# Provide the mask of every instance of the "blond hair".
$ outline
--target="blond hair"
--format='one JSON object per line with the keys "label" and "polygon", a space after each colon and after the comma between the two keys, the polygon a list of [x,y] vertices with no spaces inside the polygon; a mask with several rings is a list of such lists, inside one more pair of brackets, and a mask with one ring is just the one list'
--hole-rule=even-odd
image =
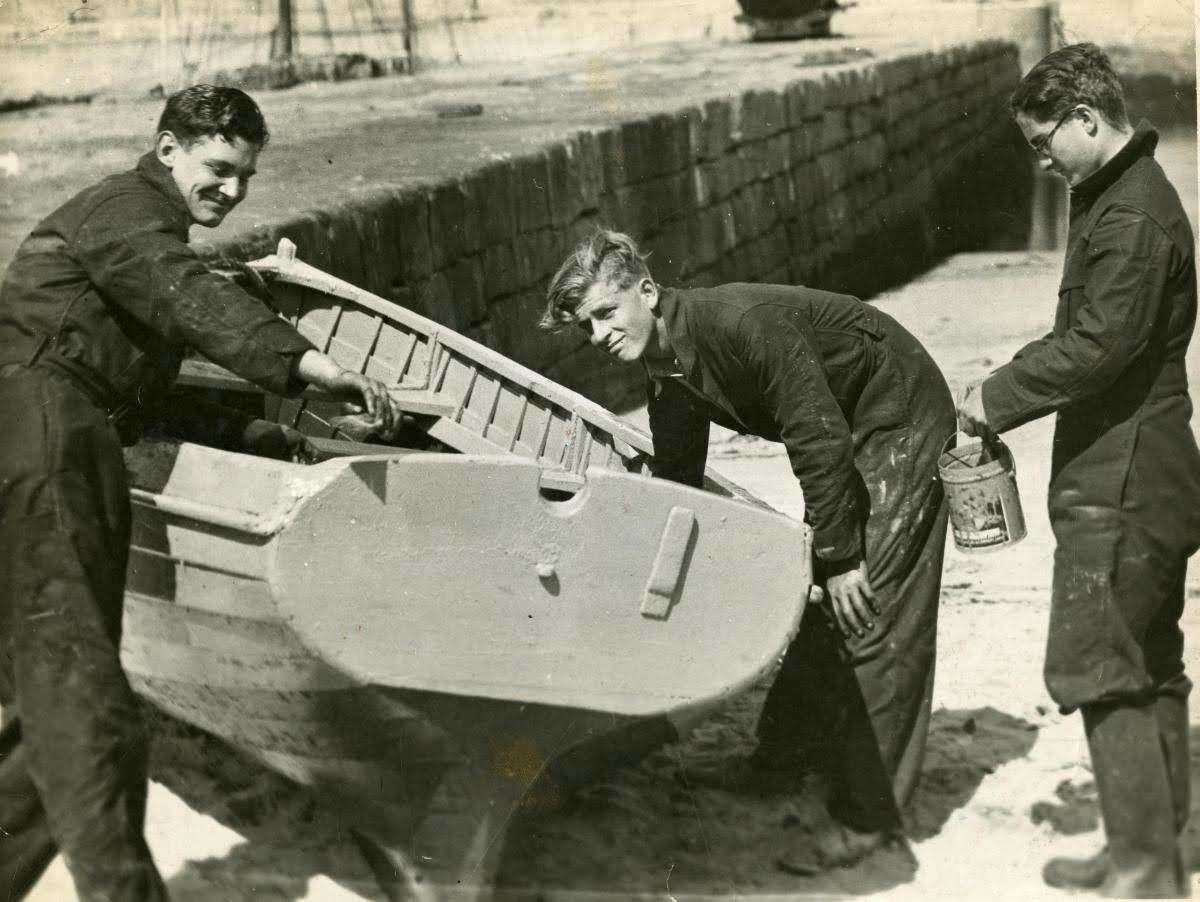
{"label": "blond hair", "polygon": [[598,228],[593,235],[579,243],[552,278],[547,291],[547,306],[539,322],[539,327],[546,330],[554,330],[573,323],[576,311],[590,288],[600,282],[612,284],[623,289],[650,275],[645,260],[633,239],[624,233]]}

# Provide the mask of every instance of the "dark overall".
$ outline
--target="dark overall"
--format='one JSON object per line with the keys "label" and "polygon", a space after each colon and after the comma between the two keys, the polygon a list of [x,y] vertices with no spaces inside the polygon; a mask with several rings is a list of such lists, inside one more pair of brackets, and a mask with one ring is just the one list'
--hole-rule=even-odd
{"label": "dark overall", "polygon": [[[1045,676],[1050,695],[1066,710],[1082,708],[1112,851],[1121,852],[1121,827],[1139,836],[1127,858],[1172,856],[1174,832],[1182,830],[1189,806],[1186,699],[1191,685],[1183,671],[1181,627],[1186,561],[1200,542],[1200,457],[1189,422],[1192,411],[1184,360],[1196,318],[1196,280],[1193,236],[1177,195],[1153,157],[1158,135],[1144,122],[1120,154],[1072,190],[1069,242],[1053,333],[1029,345],[982,385],[987,421],[997,432],[1057,412],[1048,510],[1057,542]],[[1163,888],[1129,884],[1131,894]]]}
{"label": "dark overall", "polygon": [[656,474],[698,485],[705,463],[709,421],[785,444],[814,531],[817,579],[865,561],[882,610],[871,632],[844,640],[827,616],[809,611],[769,693],[758,727],[760,754],[781,758],[796,755],[831,779],[831,811],[844,823],[865,831],[898,829],[899,811],[910,799],[919,776],[928,729],[934,673],[937,615],[947,512],[936,464],[943,442],[956,431],[953,406],[943,377],[921,345],[892,318],[854,298],[800,287],[736,284],[709,289],[663,291],[660,304],[682,375],[657,379],[650,389],[649,410],[657,461]]}
{"label": "dark overall", "polygon": [[146,793],[146,736],[119,659],[123,593],[130,536],[130,506],[121,444],[136,439],[143,417],[163,399],[189,346],[274,392],[289,391],[293,359],[312,346],[285,322],[226,280],[209,273],[186,244],[190,217],[168,171],[150,154],[134,170],[112,177],[79,194],[44,220],[19,248],[0,291],[0,678],[0,696],[11,719],[0,733],[0,901],[20,899],[60,850],[84,902],[165,899],[166,893],[142,836]]}

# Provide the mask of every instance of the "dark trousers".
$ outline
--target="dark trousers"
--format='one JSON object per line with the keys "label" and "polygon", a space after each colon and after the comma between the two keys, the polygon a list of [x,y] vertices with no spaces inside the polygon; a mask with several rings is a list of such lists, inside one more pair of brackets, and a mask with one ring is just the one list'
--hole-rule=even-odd
{"label": "dark trousers", "polygon": [[936,627],[948,510],[939,490],[931,500],[934,514],[910,525],[921,528],[905,537],[918,544],[902,573],[894,580],[874,586],[882,611],[872,632],[861,638],[843,639],[828,612],[809,609],[770,690],[758,726],[759,750],[769,755],[799,755],[805,766],[828,778],[830,787],[829,812],[843,823],[862,831],[899,830],[902,826],[901,810],[910,801],[919,779],[930,721],[936,647]]}
{"label": "dark trousers", "polygon": [[0,377],[0,626],[0,697],[15,716],[0,733],[0,901],[21,899],[60,850],[84,902],[166,899],[166,892],[142,835],[147,789],[146,738],[136,703],[119,661],[123,591],[130,533],[129,501],[120,438],[91,399],[63,377],[38,370],[22,369]]}

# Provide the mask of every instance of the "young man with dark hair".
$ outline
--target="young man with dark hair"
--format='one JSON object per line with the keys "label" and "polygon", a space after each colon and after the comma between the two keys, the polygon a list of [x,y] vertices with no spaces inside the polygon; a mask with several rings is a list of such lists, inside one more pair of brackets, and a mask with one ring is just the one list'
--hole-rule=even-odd
{"label": "young man with dark hair", "polygon": [[754,755],[729,767],[730,783],[769,774],[812,775],[827,784],[827,806],[835,822],[813,849],[784,850],[783,858],[805,866],[847,864],[902,833],[901,811],[911,797],[919,776],[930,719],[941,570],[948,513],[935,465],[943,445],[956,429],[950,393],[937,367],[916,339],[886,314],[852,297],[795,286],[742,284],[685,290],[657,286],[631,238],[603,230],[580,244],[551,281],[543,327],[574,323],[585,329],[594,345],[623,362],[644,364],[648,375],[649,414],[655,449],[655,475],[699,487],[705,466],[710,422],[784,443],[804,495],[815,538],[816,580],[828,593],[830,617],[814,611],[807,614],[765,702]]}
{"label": "young man with dark hair", "polygon": [[1105,826],[1108,847],[1090,860],[1053,859],[1043,875],[1051,885],[1101,889],[1107,896],[1187,896],[1190,882],[1178,845],[1190,806],[1187,697],[1192,686],[1184,673],[1180,625],[1187,560],[1200,543],[1200,456],[1189,423],[1192,410],[1184,361],[1196,318],[1196,277],[1193,234],[1177,195],[1153,157],[1158,135],[1146,121],[1131,129],[1117,78],[1105,54],[1092,44],[1076,44],[1051,53],[1026,75],[1011,99],[1016,122],[1044,167],[1066,178],[1071,190],[1069,239],[1053,332],[1029,345],[984,381],[967,386],[957,401],[962,429],[973,434],[1005,431],[1052,412],[1057,414],[1049,496],[1050,519],[1057,540],[1045,674],[1049,693],[1065,711],[1081,709]]}
{"label": "young man with dark hair", "polygon": [[[200,85],[169,97],[154,147],[135,167],[86,189],[45,218],[20,246],[0,290],[0,571],[0,697],[13,718],[0,734],[0,888],[4,899],[21,899],[60,850],[84,902],[164,899],[167,895],[142,835],[146,796],[146,738],[119,657],[124,585],[130,535],[130,512],[122,445],[135,442],[144,424],[166,412],[163,403],[189,347],[271,392],[292,394],[311,384],[362,406],[385,431],[399,415],[381,382],[342,369],[255,298],[206,268],[187,245],[189,225],[217,226],[244,197],[268,131],[256,104],[240,90]],[[288,455],[303,441],[293,430],[246,417],[224,425],[229,448]]]}

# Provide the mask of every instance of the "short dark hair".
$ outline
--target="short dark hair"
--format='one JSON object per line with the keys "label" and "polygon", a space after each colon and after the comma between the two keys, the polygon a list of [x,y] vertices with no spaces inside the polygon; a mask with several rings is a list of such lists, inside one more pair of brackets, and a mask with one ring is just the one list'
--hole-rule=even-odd
{"label": "short dark hair", "polygon": [[539,324],[540,328],[551,331],[574,322],[574,315],[589,289],[598,282],[612,283],[621,288],[627,288],[643,277],[649,277],[649,270],[642,255],[633,239],[624,233],[598,228],[590,237],[581,241],[563,263],[550,282],[547,292],[547,306]]}
{"label": "short dark hair", "polygon": [[1085,104],[1097,110],[1113,127],[1122,128],[1129,124],[1121,84],[1108,56],[1094,43],[1084,42],[1063,47],[1042,58],[1023,78],[1011,97],[1010,108],[1014,116],[1022,113],[1044,122],[1064,117],[1076,104]]}
{"label": "short dark hair", "polygon": [[202,137],[220,136],[228,140],[240,138],[261,148],[269,141],[269,132],[263,115],[257,104],[244,92],[237,88],[198,84],[183,89],[170,95],[158,122],[157,133],[170,130],[181,143],[188,145]]}

